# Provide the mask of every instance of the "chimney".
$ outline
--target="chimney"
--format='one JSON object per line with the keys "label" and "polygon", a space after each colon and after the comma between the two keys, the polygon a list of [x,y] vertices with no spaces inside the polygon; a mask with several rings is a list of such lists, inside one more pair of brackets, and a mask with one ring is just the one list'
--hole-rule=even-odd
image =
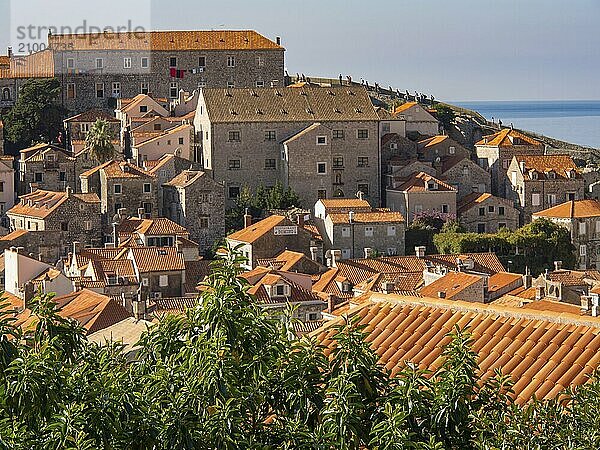
{"label": "chimney", "polygon": [[72,243],[73,247],[73,254],[76,255],[80,253],[82,249],[82,245],[81,242],[77,241],[75,241]]}
{"label": "chimney", "polygon": [[523,275],[523,286],[525,289],[529,289],[532,285],[532,277],[530,271],[530,270],[527,266],[525,270],[525,275]]}
{"label": "chimney", "polygon": [[246,211],[243,217],[244,223],[244,228],[247,228],[251,226],[252,224],[252,216],[248,213],[248,209],[246,209]]}
{"label": "chimney", "polygon": [[39,184],[37,183],[30,183],[30,193],[32,193],[36,192],[39,188]]}
{"label": "chimney", "polygon": [[368,248],[364,248],[364,254],[365,259],[367,259],[371,258],[373,253],[373,250],[374,249],[366,247]]}
{"label": "chimney", "polygon": [[395,289],[395,285],[394,282],[389,281],[385,281],[387,282],[382,283],[382,292],[385,294],[391,294],[393,293]]}
{"label": "chimney", "polygon": [[66,186],[65,192],[66,192],[67,197],[70,197],[72,195],[73,191],[72,187],[70,186]]}
{"label": "chimney", "polygon": [[438,298],[443,299],[447,298],[446,297],[446,292],[442,291],[439,291],[438,294]]}
{"label": "chimney", "polygon": [[364,198],[364,193],[362,191],[358,191],[357,194],[358,199],[363,200]]}
{"label": "chimney", "polygon": [[141,300],[137,301],[133,301],[132,304],[133,314],[136,320],[141,320],[145,318],[146,317],[147,305],[145,300]]}
{"label": "chimney", "polygon": [[305,222],[305,220],[304,213],[300,213],[296,215],[297,224],[299,227],[303,227]]}
{"label": "chimney", "polygon": [[535,300],[541,300],[545,295],[545,290],[543,286],[536,286]]}
{"label": "chimney", "polygon": [[562,261],[554,261],[555,272],[556,271],[560,271],[562,268]]}
{"label": "chimney", "polygon": [[354,211],[349,211],[348,216],[349,214],[349,223],[352,224],[354,220],[354,213],[355,215]]}
{"label": "chimney", "polygon": [[276,39],[276,43],[277,45],[281,45],[281,37],[277,36]]}
{"label": "chimney", "polygon": [[519,161],[519,163],[520,169],[522,173],[525,173],[526,170],[525,161]]}
{"label": "chimney", "polygon": [[335,299],[333,295],[329,295],[327,301],[327,312],[331,314],[335,308]]}
{"label": "chimney", "polygon": [[138,218],[143,219],[145,216],[145,209],[143,208],[137,208]]}
{"label": "chimney", "polygon": [[337,263],[341,258],[341,250],[330,250],[331,260],[331,267],[337,267]]}
{"label": "chimney", "polygon": [[421,259],[425,257],[426,247],[424,246],[417,246],[416,248],[415,246],[415,251],[417,258],[419,258]]}
{"label": "chimney", "polygon": [[314,261],[317,261],[318,258],[317,257],[318,247],[312,246],[310,248],[311,259]]}

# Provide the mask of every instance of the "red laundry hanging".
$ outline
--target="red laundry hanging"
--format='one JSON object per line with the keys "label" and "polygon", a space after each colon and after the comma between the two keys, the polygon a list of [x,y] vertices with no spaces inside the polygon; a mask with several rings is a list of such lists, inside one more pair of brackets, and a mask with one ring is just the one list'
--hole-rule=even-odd
{"label": "red laundry hanging", "polygon": [[177,77],[177,69],[175,68],[170,68],[170,76],[174,78]]}

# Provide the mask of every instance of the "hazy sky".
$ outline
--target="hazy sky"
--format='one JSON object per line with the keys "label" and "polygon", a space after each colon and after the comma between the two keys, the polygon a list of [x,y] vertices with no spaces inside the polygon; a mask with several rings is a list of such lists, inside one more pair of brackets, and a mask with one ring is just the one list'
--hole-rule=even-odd
{"label": "hazy sky", "polygon": [[[30,24],[79,25],[85,20],[90,24],[116,26],[132,20],[134,24],[155,29],[254,29],[271,38],[281,36],[286,50],[286,65],[289,72],[337,77],[341,73],[401,89],[417,90],[449,100],[580,99],[600,99],[600,31],[597,24],[600,18],[600,0],[323,0],[288,1],[284,0],[176,0],[103,0],[99,1],[63,0],[0,0],[0,5],[11,8],[11,14],[0,14],[0,46],[6,48],[17,27]],[[6,23],[7,17],[12,17],[11,23]]]}

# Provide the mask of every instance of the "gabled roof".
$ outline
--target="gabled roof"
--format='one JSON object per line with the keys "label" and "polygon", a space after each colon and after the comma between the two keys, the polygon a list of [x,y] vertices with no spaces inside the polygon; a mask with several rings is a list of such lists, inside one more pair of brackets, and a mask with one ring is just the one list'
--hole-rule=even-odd
{"label": "gabled roof", "polygon": [[39,218],[45,218],[55,211],[70,198],[75,198],[86,203],[100,203],[100,200],[95,193],[89,194],[69,194],[66,192],[59,192],[40,190],[21,196],[20,201],[8,211],[8,214],[25,216]]}
{"label": "gabled roof", "polygon": [[182,253],[178,252],[176,248],[172,247],[131,247],[129,251],[134,261],[140,272],[153,272],[176,271],[181,271],[185,270],[185,261]]}
{"label": "gabled roof", "polygon": [[[409,177],[404,179],[404,181],[397,188],[387,188],[393,190],[411,192],[421,191],[420,192],[428,191],[432,192],[449,191],[457,192],[456,188],[424,172],[420,172],[418,173],[414,173]],[[433,189],[428,189],[427,187],[430,180],[437,184],[437,188]]]}
{"label": "gabled roof", "polygon": [[117,227],[117,232],[121,235],[130,235],[134,233],[138,233],[148,236],[164,236],[173,235],[187,237],[189,233],[186,228],[167,218],[162,217],[151,219],[143,219],[132,217],[123,220]]}
{"label": "gabled roof", "polygon": [[331,199],[320,199],[318,202],[322,203],[326,210],[326,213],[330,214],[333,213],[346,213],[351,211],[358,212],[369,212],[372,208],[368,201],[356,198],[333,198]]}
{"label": "gabled roof", "polygon": [[[136,139],[135,147],[138,148],[170,135],[181,131],[187,129],[192,129],[192,125],[188,124],[181,124],[168,129],[163,131],[156,135],[144,140],[140,141]],[[133,132],[134,138],[138,135],[135,133]]]}
{"label": "gabled roof", "polygon": [[552,171],[555,175],[555,179],[574,179],[569,176],[570,171],[574,171],[575,177],[581,179],[581,175],[577,170],[577,166],[570,155],[565,154],[561,155],[515,155],[514,157],[519,164],[519,171],[523,162],[525,169],[524,176],[525,180],[535,180],[532,174],[536,173],[537,179],[549,179],[548,174]]}
{"label": "gabled roof", "polygon": [[482,276],[464,273],[465,272],[450,272],[421,289],[420,294],[424,297],[428,297],[437,298],[442,292],[446,299],[450,300],[454,299],[474,284],[480,282],[483,278]]}
{"label": "gabled roof", "polygon": [[437,135],[432,137],[422,140],[417,143],[419,149],[421,149],[433,147],[449,139],[449,136],[445,135]]}
{"label": "gabled roof", "polygon": [[48,49],[27,55],[9,57],[4,58],[4,63],[0,69],[0,79],[8,79],[15,78],[19,79],[26,78],[53,78],[55,74],[54,59],[52,50]]}
{"label": "gabled roof", "polygon": [[284,216],[276,215],[272,215],[241,230],[231,234],[226,238],[233,240],[248,243],[252,243],[271,231],[275,227],[287,221],[288,221]]}
{"label": "gabled roof", "polygon": [[369,122],[380,121],[368,94],[364,87],[305,87],[297,89],[275,88],[248,89],[244,88],[228,89],[209,88],[201,90],[206,106],[206,112],[212,123],[249,123],[272,122],[303,122],[307,123],[349,121]]}
{"label": "gabled roof", "polygon": [[111,160],[84,172],[79,176],[88,177],[101,170],[104,171],[107,178],[154,178],[154,175],[133,164],[128,162]]}
{"label": "gabled roof", "polygon": [[457,214],[462,214],[471,209],[482,204],[488,200],[492,200],[503,203],[508,207],[513,207],[510,201],[499,197],[494,196],[489,193],[480,193],[474,192],[469,194],[462,199],[457,206]]}
{"label": "gabled roof", "polygon": [[399,212],[391,211],[388,209],[375,209],[368,212],[357,212],[352,215],[352,222],[350,222],[350,214],[339,213],[331,214],[327,215],[334,224],[339,224],[360,223],[364,224],[375,223],[402,223],[405,221],[403,215]]}
{"label": "gabled roof", "polygon": [[534,213],[533,216],[537,217],[560,218],[579,218],[600,217],[600,202],[597,200],[589,200],[572,200],[544,210]]}
{"label": "gabled roof", "polygon": [[176,187],[186,187],[191,185],[200,178],[205,176],[206,174],[205,172],[196,170],[185,170],[178,174],[164,185]]}
{"label": "gabled roof", "polygon": [[22,161],[26,161],[37,160],[41,161],[40,155],[44,154],[50,151],[57,153],[65,157],[69,158],[72,156],[62,148],[52,144],[42,143],[20,150],[20,157]]}
{"label": "gabled roof", "polygon": [[543,143],[513,129],[507,128],[491,135],[486,136],[474,145],[481,146],[504,147],[523,146],[535,146],[542,147]]}
{"label": "gabled roof", "polygon": [[252,30],[193,30],[188,31],[158,31],[111,33],[64,34],[55,34],[48,37],[48,44],[51,49],[58,51],[65,49],[72,51],[91,50],[136,50],[159,51],[206,50],[284,50],[281,46]]}
{"label": "gabled roof", "polygon": [[[368,301],[349,311],[347,315],[356,318],[358,326],[366,326],[367,340],[378,356],[381,363],[394,377],[410,360],[421,369],[435,370],[441,366],[443,348],[451,341],[447,334],[457,325],[471,333],[473,342],[472,348],[477,354],[479,368],[483,381],[494,376],[497,369],[513,379],[513,396],[520,405],[530,401],[534,395],[539,399],[555,399],[567,386],[576,386],[585,383],[600,363],[600,319],[561,312],[526,310],[520,308],[427,298],[414,298],[372,293],[367,295]],[[349,318],[338,318],[313,334],[319,343],[330,349],[334,346],[335,327]]]}
{"label": "gabled roof", "polygon": [[94,122],[97,120],[104,120],[109,122],[113,122],[120,123],[120,122],[117,118],[105,111],[101,110],[96,110],[92,109],[68,118],[63,121],[66,122]]}
{"label": "gabled roof", "polygon": [[[323,300],[316,293],[304,288],[292,280],[295,274],[284,271],[262,268],[262,272],[251,271],[248,281],[252,285],[248,292],[255,296],[258,303],[263,304],[297,303],[308,302],[322,302],[324,307],[325,305]],[[290,296],[281,296],[269,295],[265,287],[277,284],[286,284],[290,286]],[[241,274],[241,278],[246,278],[246,274]]]}
{"label": "gabled roof", "polygon": [[407,102],[399,106],[394,109],[394,114],[399,114],[404,112],[417,105],[419,104],[416,102]]}

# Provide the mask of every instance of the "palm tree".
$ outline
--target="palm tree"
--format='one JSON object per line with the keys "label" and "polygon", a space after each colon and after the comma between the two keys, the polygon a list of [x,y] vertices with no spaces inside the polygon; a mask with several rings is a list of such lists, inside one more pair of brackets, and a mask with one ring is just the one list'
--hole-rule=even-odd
{"label": "palm tree", "polygon": [[105,162],[112,159],[116,156],[116,150],[112,142],[112,136],[109,129],[109,125],[107,121],[99,118],[90,129],[86,137],[86,145],[90,151],[90,155],[101,163]]}

